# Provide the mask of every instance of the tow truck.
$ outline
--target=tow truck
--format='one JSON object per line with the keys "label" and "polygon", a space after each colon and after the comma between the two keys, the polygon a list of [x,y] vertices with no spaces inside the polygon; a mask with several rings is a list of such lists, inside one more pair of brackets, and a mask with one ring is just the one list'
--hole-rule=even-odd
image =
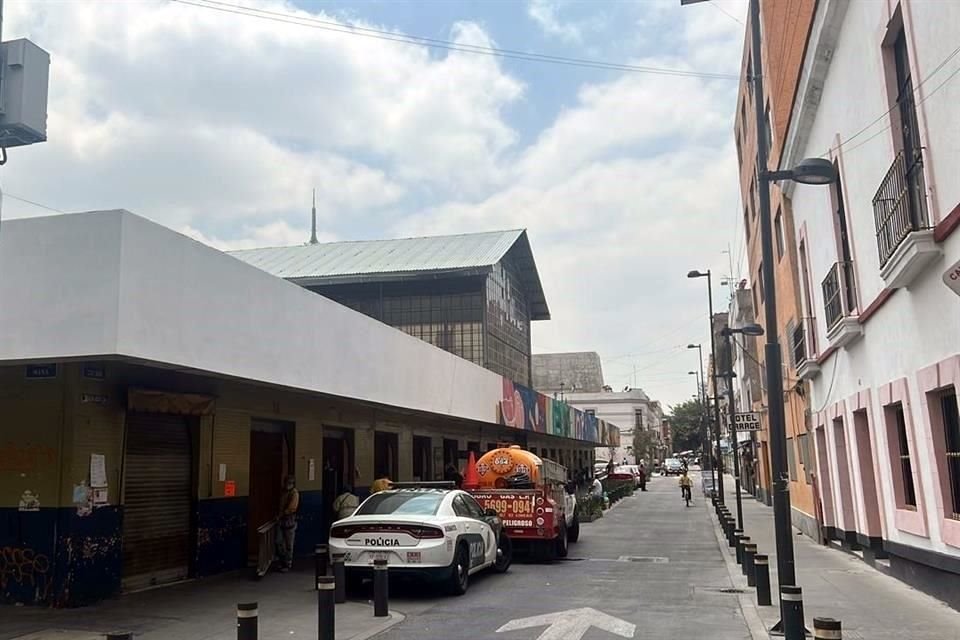
{"label": "tow truck", "polygon": [[576,497],[567,487],[567,470],[562,465],[542,458],[516,445],[503,445],[486,453],[474,462],[472,454],[466,470],[463,489],[471,493],[484,509],[496,509],[510,541],[528,543],[536,556],[547,560],[566,557],[569,549],[568,544],[579,539],[580,525],[576,511]]}

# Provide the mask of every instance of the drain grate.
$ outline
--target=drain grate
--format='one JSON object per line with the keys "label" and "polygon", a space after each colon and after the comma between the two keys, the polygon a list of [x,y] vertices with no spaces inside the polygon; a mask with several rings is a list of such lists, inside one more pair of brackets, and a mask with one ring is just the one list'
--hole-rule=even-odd
{"label": "drain grate", "polygon": [[669,562],[669,558],[665,557],[649,556],[620,556],[618,560],[621,562],[632,562],[645,563],[664,564]]}

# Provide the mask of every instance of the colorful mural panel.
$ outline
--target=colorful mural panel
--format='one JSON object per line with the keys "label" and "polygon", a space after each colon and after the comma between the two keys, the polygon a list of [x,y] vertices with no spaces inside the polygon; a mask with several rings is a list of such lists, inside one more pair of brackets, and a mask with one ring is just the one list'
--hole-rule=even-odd
{"label": "colorful mural panel", "polygon": [[515,383],[507,378],[502,378],[502,393],[497,410],[497,421],[501,424],[513,428],[583,441],[605,446],[619,446],[619,430],[603,421],[570,406],[565,402],[548,397],[529,388]]}

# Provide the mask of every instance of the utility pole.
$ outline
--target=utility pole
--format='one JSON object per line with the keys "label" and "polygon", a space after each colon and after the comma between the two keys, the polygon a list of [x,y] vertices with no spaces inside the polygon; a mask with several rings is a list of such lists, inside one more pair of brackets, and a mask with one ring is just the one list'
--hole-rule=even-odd
{"label": "utility pole", "polygon": [[717,492],[720,503],[724,503],[723,472],[723,464],[721,448],[721,434],[719,401],[717,379],[717,371],[718,365],[715,340],[713,303],[712,305],[712,282],[710,269],[707,273],[708,289],[708,300],[712,363],[711,371],[713,386],[714,417],[715,421],[714,429],[716,449],[716,460]]}

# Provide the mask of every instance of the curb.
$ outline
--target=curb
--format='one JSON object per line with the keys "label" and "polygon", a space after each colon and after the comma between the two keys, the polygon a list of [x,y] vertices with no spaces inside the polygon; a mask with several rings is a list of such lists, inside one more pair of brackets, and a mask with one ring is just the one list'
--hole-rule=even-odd
{"label": "curb", "polygon": [[386,631],[396,625],[404,621],[406,616],[400,612],[391,610],[388,616],[384,621],[368,630],[359,633],[350,637],[345,640],[367,640]]}
{"label": "curb", "polygon": [[[757,606],[753,601],[750,593],[736,595],[738,604],[752,640],[769,640],[770,636],[766,625],[763,621]],[[732,557],[726,539],[722,537],[718,522],[714,515],[710,514],[709,502],[704,501],[704,508],[707,512],[732,586],[742,588],[749,588],[746,584],[746,579],[742,576],[734,557]]]}

